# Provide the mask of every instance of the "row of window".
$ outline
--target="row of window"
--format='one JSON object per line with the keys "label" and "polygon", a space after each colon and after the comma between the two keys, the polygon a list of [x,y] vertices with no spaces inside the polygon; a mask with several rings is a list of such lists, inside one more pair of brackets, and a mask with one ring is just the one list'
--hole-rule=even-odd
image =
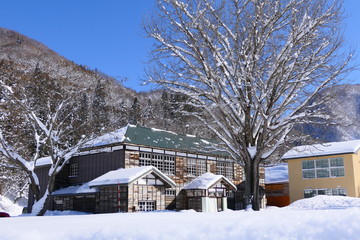
{"label": "row of window", "polygon": [[170,175],[175,175],[175,156],[163,155],[162,154],[146,153],[141,152],[139,157],[139,165],[142,166],[153,166],[157,168],[165,174]]}
{"label": "row of window", "polygon": [[[159,170],[168,175],[175,175],[175,157],[173,156],[159,154],[153,153],[149,153],[141,152],[139,158],[139,165],[142,166],[149,166],[149,165],[157,167]],[[206,160],[202,159],[188,158],[187,161],[187,165],[186,169],[187,176],[191,176],[194,177],[202,175],[208,171],[207,167]],[[233,163],[229,162],[225,162],[217,161],[216,166],[216,174],[222,175],[230,179],[233,179],[234,172],[234,168]]]}
{"label": "row of window", "polygon": [[305,189],[304,192],[304,198],[308,198],[313,197],[319,195],[339,196],[346,196],[347,192],[345,188],[336,188],[334,189]]}
{"label": "row of window", "polygon": [[313,160],[303,160],[302,163],[302,174],[304,179],[319,178],[337,177],[341,177],[345,176],[344,165],[344,163],[343,158],[338,157],[336,158],[329,158]]}

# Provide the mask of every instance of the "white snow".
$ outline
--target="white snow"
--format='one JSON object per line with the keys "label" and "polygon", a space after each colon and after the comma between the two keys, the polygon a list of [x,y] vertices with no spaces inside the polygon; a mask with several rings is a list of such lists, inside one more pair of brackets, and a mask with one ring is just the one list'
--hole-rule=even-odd
{"label": "white snow", "polygon": [[302,199],[290,204],[289,208],[299,209],[316,210],[337,209],[343,209],[351,207],[360,207],[360,198],[346,197],[340,196],[336,196],[318,195],[318,196],[311,198]]}
{"label": "white snow", "polygon": [[212,173],[207,172],[198,177],[189,183],[190,184],[185,185],[184,189],[207,189],[222,179],[224,180],[235,189],[236,189],[236,187],[230,180],[225,177],[221,175],[216,175]]}
{"label": "white snow", "polygon": [[[166,211],[158,212],[73,215],[74,212],[64,212],[62,216],[51,216],[61,214],[57,212],[46,213],[48,216],[40,217],[28,216],[24,217],[0,218],[1,233],[0,238],[4,240],[34,239],[41,240],[50,240],[74,239],[78,240],[127,239],[139,240],[148,239],[172,239],[181,240],[190,239],[197,240],[228,239],[275,240],[304,239],[308,240],[319,239],[341,239],[354,240],[359,238],[360,226],[360,199],[347,197],[338,197],[320,196],[300,201],[299,206],[295,204],[288,207],[280,208],[273,207],[260,211],[228,211],[216,213],[199,213],[191,210],[176,212]],[[325,207],[313,208],[317,205]],[[326,202],[325,206],[322,202]]]}
{"label": "white snow", "polygon": [[98,192],[98,189],[96,188],[90,188],[90,187],[88,183],[86,183],[82,185],[72,186],[60,189],[53,192],[52,195],[61,195],[74,194],[78,194],[93,193]]}
{"label": "white snow", "polygon": [[155,128],[151,128],[152,131],[155,132],[164,132],[169,133],[174,135],[178,135],[178,134],[172,131],[169,131]]}
{"label": "white snow", "polygon": [[352,140],[350,141],[325,143],[321,144],[307,145],[295,147],[284,154],[283,159],[287,159],[307,157],[315,156],[332,155],[337,154],[352,153],[356,153],[360,148],[360,140]]}
{"label": "white snow", "polygon": [[267,166],[265,168],[265,183],[271,183],[288,182],[288,164],[286,163],[281,163],[283,164],[279,164]]}
{"label": "white snow", "polygon": [[89,141],[83,146],[86,147],[93,147],[106,145],[114,143],[121,142],[125,140],[125,135],[127,130],[130,125],[128,125],[124,127],[112,132],[106,134]]}
{"label": "white snow", "polygon": [[52,164],[52,160],[50,156],[46,156],[48,157],[43,157],[36,160],[36,167],[44,166],[46,165],[50,165]]}
{"label": "white snow", "polygon": [[[0,196],[0,212],[5,212],[7,213],[11,216],[16,216],[22,214],[23,206],[21,206],[15,203],[6,197],[1,195]],[[0,225],[1,227],[1,222]]]}
{"label": "white snow", "polygon": [[90,187],[106,185],[127,184],[128,184],[144,176],[153,172],[154,172],[169,184],[173,186],[177,185],[168,177],[160,171],[155,167],[151,166],[141,166],[143,167],[124,168],[126,169],[121,168],[113,171],[111,171],[89,182]]}

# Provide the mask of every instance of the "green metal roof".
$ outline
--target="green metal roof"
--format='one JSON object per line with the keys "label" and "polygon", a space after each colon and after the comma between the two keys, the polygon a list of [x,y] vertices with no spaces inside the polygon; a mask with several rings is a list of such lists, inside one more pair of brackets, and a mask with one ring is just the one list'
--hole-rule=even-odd
{"label": "green metal roof", "polygon": [[216,150],[214,147],[216,142],[212,140],[207,140],[191,135],[181,135],[173,132],[152,128],[141,127],[133,125],[128,125],[125,127],[96,138],[88,142],[85,146],[85,148],[100,147],[108,145],[129,144],[140,145],[140,146],[156,148],[166,149],[185,152],[192,153],[216,155],[224,157],[228,156],[228,152]]}
{"label": "green metal roof", "polygon": [[124,143],[134,144],[158,148],[163,148],[176,150],[181,151],[216,155],[227,156],[228,154],[222,151],[215,151],[214,146],[215,141],[202,139],[198,137],[191,135],[181,135],[173,132],[152,128],[141,127],[132,125],[128,125],[125,135]]}

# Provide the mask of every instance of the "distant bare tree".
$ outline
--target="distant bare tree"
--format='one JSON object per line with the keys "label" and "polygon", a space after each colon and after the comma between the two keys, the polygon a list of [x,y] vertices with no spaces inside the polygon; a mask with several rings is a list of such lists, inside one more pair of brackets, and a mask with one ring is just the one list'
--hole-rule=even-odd
{"label": "distant bare tree", "polygon": [[342,50],[343,40],[340,29],[342,21],[342,0],[315,0],[311,1],[295,0],[157,0],[158,12],[144,25],[148,36],[156,41],[152,54],[152,63],[148,70],[149,80],[166,87],[175,92],[186,95],[190,100],[186,103],[201,111],[191,113],[215,133],[232,157],[244,165],[246,179],[244,200],[247,205],[251,203],[254,210],[259,210],[260,205],[259,186],[259,167],[263,164],[280,149],[284,147],[291,131],[298,124],[328,120],[320,105],[328,98],[315,97],[322,90],[340,82],[351,68],[348,64],[352,56],[352,52]]}

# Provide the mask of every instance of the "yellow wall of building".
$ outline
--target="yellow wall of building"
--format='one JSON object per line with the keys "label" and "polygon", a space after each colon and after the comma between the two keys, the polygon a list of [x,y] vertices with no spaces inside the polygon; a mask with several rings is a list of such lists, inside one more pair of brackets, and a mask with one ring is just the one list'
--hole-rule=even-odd
{"label": "yellow wall of building", "polygon": [[353,154],[353,160],[354,180],[355,190],[356,194],[355,195],[356,197],[360,197],[360,156],[359,151],[357,154]]}
{"label": "yellow wall of building", "polygon": [[[360,187],[359,183],[360,179],[360,158],[359,154],[345,154],[343,155],[333,155],[317,157],[311,157],[295,159],[288,159],[289,182],[290,198],[291,203],[297,200],[304,198],[304,189],[320,189],[324,188],[329,189],[342,188],[346,188],[347,196],[360,197]],[[308,179],[303,179],[302,174],[302,160],[312,160],[328,158],[334,158],[337,157],[343,157],[344,161],[344,165],[345,177],[318,178]]]}

